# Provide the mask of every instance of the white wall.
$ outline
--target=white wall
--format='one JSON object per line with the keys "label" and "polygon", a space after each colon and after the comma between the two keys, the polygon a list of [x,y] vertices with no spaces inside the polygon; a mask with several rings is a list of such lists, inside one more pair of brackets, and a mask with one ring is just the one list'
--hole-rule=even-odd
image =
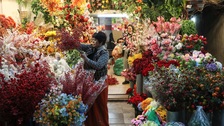
{"label": "white wall", "polygon": [[[0,13],[6,15],[6,16],[10,16],[16,21],[14,22],[20,23],[20,19],[18,10],[19,8],[19,6],[17,2],[15,1],[17,0],[0,0]],[[21,7],[21,10],[30,10],[30,8],[28,7],[24,8],[26,7]]]}

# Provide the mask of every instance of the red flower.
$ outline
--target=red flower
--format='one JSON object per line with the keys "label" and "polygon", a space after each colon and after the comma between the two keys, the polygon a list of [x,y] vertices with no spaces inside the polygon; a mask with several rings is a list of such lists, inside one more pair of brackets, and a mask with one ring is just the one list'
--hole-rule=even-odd
{"label": "red flower", "polygon": [[41,65],[37,63],[33,66],[30,65],[28,69],[26,69],[22,70],[20,74],[16,74],[15,77],[17,78],[8,81],[4,80],[4,75],[0,73],[0,98],[1,96],[0,103],[0,109],[2,118],[6,121],[7,121],[11,122],[12,120],[16,122],[17,123],[12,125],[22,125],[28,120],[32,117],[34,110],[35,112],[35,107],[41,100],[45,95],[45,93],[49,91],[51,85],[53,84],[57,84],[57,83],[54,76],[51,72],[47,63],[42,63]]}

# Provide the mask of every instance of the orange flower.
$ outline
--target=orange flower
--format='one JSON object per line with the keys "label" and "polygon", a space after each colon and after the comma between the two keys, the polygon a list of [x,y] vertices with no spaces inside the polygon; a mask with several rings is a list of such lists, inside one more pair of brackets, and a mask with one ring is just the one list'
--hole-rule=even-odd
{"label": "orange flower", "polygon": [[138,3],[142,3],[142,0],[137,0]]}
{"label": "orange flower", "polygon": [[72,5],[79,7],[82,5],[86,4],[86,1],[84,0],[73,0],[72,3]]}

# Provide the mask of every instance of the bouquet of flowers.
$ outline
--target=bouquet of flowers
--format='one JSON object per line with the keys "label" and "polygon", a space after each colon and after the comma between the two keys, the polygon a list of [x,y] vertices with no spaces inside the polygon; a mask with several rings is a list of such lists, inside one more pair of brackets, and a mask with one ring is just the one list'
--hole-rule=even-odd
{"label": "bouquet of flowers", "polygon": [[126,94],[130,95],[129,96],[128,103],[133,105],[133,106],[137,111],[138,109],[138,104],[140,103],[147,98],[146,94],[142,93],[143,94],[138,94],[136,91],[136,86],[135,84],[134,88],[131,88],[127,89]]}
{"label": "bouquet of flowers", "polygon": [[89,109],[94,102],[97,97],[107,86],[105,82],[106,81],[106,77],[102,77],[97,81],[94,80],[94,75],[95,71],[93,70],[85,70],[83,66],[84,61],[79,61],[75,66],[73,70],[67,72],[63,77],[59,79],[59,82],[63,85],[63,89],[62,92],[68,94],[72,94],[73,96],[80,95],[82,96],[82,99],[85,105],[86,103],[89,107]]}
{"label": "bouquet of flowers", "polygon": [[224,88],[223,84],[224,82],[224,78],[223,69],[218,67],[218,66],[215,62],[211,62],[201,66],[196,67],[193,69],[191,69],[187,68],[182,70],[186,72],[184,73],[188,73],[188,77],[186,78],[190,81],[186,84],[186,96],[187,94],[186,101],[186,106],[188,110],[193,110],[198,106],[202,106],[205,112],[211,112],[215,110],[219,110],[224,108],[224,101],[223,103],[224,97]]}
{"label": "bouquet of flowers", "polygon": [[[150,81],[151,92],[154,98],[164,106],[167,110],[172,111],[184,110],[185,94],[185,86],[188,81],[186,78],[187,75],[183,73],[180,73],[179,69],[177,69],[178,64],[179,66],[178,62],[170,61],[158,61],[156,65],[155,64],[155,69],[149,73],[151,79],[149,79]],[[178,97],[181,96],[183,97]]]}
{"label": "bouquet of flowers", "polygon": [[132,67],[128,69],[124,69],[121,73],[121,76],[125,77],[126,80],[131,81],[135,81],[136,79],[136,75],[133,68]]}
{"label": "bouquet of flowers", "polygon": [[37,122],[53,126],[59,126],[64,125],[73,126],[82,126],[83,123],[86,119],[85,113],[87,110],[88,106],[83,103],[81,97],[82,96],[75,96],[62,93],[59,95],[53,95],[50,93],[39,103],[36,110],[34,114],[34,116]]}

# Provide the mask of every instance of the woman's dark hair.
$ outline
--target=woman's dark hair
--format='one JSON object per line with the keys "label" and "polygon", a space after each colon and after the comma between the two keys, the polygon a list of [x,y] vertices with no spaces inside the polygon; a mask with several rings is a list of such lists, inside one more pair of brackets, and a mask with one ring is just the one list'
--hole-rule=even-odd
{"label": "woman's dark hair", "polygon": [[98,40],[100,44],[101,42],[103,46],[106,42],[107,37],[105,33],[101,31],[100,31],[96,33],[94,33],[92,37]]}
{"label": "woman's dark hair", "polygon": [[124,41],[124,39],[122,38],[118,38],[117,41],[118,44],[120,40]]}
{"label": "woman's dark hair", "polygon": [[127,27],[132,27],[132,32],[135,32],[135,29],[133,25],[131,24],[130,24],[126,27],[129,28]]}

